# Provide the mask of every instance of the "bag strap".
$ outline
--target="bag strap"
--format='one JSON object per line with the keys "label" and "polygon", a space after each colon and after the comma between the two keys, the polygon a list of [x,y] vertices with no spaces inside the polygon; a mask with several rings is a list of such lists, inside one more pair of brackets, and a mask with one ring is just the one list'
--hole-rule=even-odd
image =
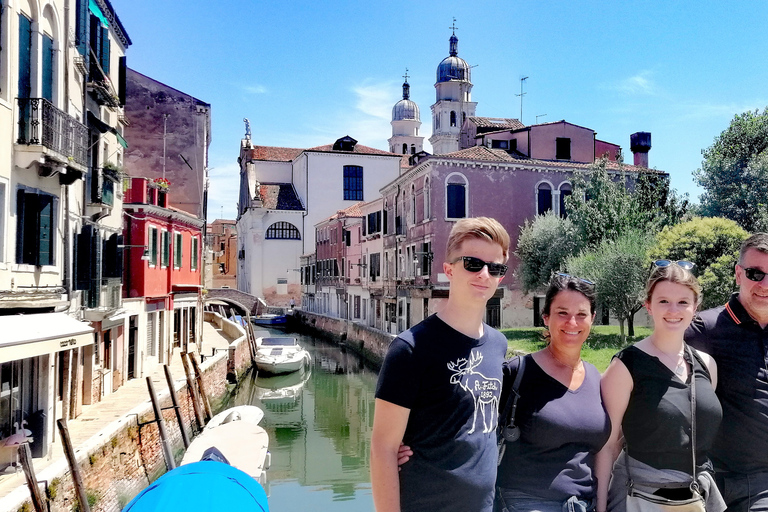
{"label": "bag strap", "polygon": [[510,393],[505,403],[503,413],[501,417],[504,421],[499,423],[497,435],[497,441],[499,452],[497,465],[500,465],[506,449],[506,443],[503,434],[505,428],[515,429],[515,420],[517,404],[520,397],[519,391],[525,367],[525,356],[517,356],[518,362],[518,367],[516,375],[511,388]]}
{"label": "bag strap", "polygon": [[698,492],[699,488],[696,473],[696,404],[696,384],[695,386],[696,376],[695,361],[693,356],[692,349],[685,343],[685,350],[690,360],[691,368],[690,381],[691,415],[691,442],[692,462],[693,468],[692,475],[691,490]]}

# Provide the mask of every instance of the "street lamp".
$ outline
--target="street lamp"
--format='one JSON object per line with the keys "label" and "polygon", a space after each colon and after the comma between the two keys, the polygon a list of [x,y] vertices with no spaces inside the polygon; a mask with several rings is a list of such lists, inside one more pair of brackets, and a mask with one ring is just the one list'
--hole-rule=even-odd
{"label": "street lamp", "polygon": [[118,248],[141,248],[145,249],[140,259],[143,261],[148,261],[150,260],[150,256],[149,251],[146,245],[118,245]]}

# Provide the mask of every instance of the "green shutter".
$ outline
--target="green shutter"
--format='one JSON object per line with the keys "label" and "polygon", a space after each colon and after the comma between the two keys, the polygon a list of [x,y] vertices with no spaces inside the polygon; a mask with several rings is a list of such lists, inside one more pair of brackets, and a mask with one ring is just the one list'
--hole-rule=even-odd
{"label": "green shutter", "polygon": [[174,266],[177,268],[181,268],[182,262],[182,233],[175,233],[174,248]]}
{"label": "green shutter", "polygon": [[99,50],[100,64],[105,76],[109,75],[110,69],[110,50],[109,29],[102,26],[101,29],[101,46]]}
{"label": "green shutter", "polygon": [[53,265],[53,246],[54,242],[53,237],[53,222],[55,213],[53,210],[53,197],[45,195],[38,195],[38,237],[36,265]]}
{"label": "green shutter", "polygon": [[163,231],[162,236],[161,265],[165,267],[169,266],[170,254],[170,233],[167,231]]}

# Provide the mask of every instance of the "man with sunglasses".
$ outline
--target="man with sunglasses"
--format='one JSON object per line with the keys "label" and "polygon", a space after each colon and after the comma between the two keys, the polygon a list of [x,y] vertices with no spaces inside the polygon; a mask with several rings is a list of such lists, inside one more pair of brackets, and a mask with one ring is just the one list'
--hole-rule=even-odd
{"label": "man with sunglasses", "polygon": [[[494,294],[505,273],[510,241],[506,230],[494,219],[480,217],[459,220],[453,227],[449,236],[443,270],[449,282],[449,296],[441,310],[398,336],[391,344],[381,369],[377,387],[371,451],[371,472],[374,503],[377,512],[438,510],[442,512],[492,511],[497,464],[496,431],[503,362],[507,348],[506,337],[483,322],[487,302]],[[398,473],[398,450],[402,442],[411,447],[413,454]]]}
{"label": "man with sunglasses", "polygon": [[710,354],[718,365],[718,380],[717,393],[723,408],[723,420],[711,453],[716,472],[716,479],[730,512],[768,511],[768,369],[766,365],[766,350],[768,346],[768,250],[768,233],[756,233],[742,243],[735,271],[736,282],[739,288],[726,305],[700,313],[688,329],[685,338],[691,345]]}

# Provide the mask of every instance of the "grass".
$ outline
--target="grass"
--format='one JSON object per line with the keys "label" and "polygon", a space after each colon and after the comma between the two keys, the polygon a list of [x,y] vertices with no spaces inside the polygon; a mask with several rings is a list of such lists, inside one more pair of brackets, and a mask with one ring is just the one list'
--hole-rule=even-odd
{"label": "grass", "polygon": [[[653,329],[646,327],[635,327],[635,337],[627,336],[626,343],[622,344],[620,340],[619,326],[593,326],[592,331],[582,349],[582,358],[592,364],[601,372],[605,370],[616,352],[625,347],[650,335]],[[502,330],[508,340],[509,352],[520,351],[527,353],[535,352],[545,347],[545,343],[541,335],[543,328],[511,328]]]}

